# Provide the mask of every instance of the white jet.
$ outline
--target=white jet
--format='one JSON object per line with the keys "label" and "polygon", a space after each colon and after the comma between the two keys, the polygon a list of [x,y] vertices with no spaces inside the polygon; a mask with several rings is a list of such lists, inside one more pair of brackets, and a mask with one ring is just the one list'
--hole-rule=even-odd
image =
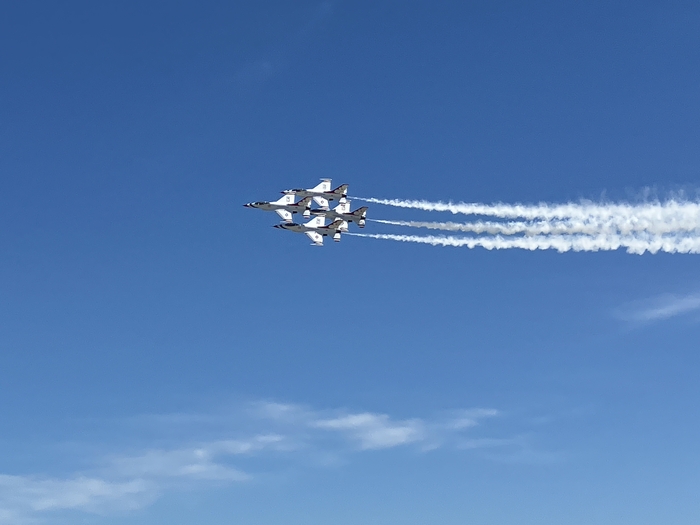
{"label": "white jet", "polygon": [[331,189],[331,179],[321,179],[322,182],[313,188],[309,189],[296,189],[286,190],[281,193],[289,195],[295,195],[301,198],[310,197],[324,210],[329,210],[329,202],[334,201],[345,202],[347,199],[348,184],[339,185],[336,189]]}
{"label": "white jet", "polygon": [[282,220],[288,223],[293,223],[293,214],[297,213],[301,214],[304,218],[309,218],[312,198],[311,196],[302,198],[299,202],[295,203],[295,194],[286,194],[277,201],[269,202],[254,202],[243,205],[246,207],[261,209],[264,211],[274,211],[280,216]]}
{"label": "white jet", "polygon": [[332,237],[335,242],[339,242],[341,237],[341,232],[348,231],[348,222],[338,219],[325,226],[325,216],[317,216],[307,223],[303,224],[289,223],[278,224],[273,227],[288,230],[298,233],[305,233],[312,241],[314,246],[323,246],[324,237]]}
{"label": "white jet", "polygon": [[349,200],[345,200],[345,202],[341,202],[336,207],[331,210],[315,209],[311,209],[311,214],[317,216],[323,215],[332,220],[340,219],[348,223],[353,222],[357,224],[360,228],[364,228],[366,221],[366,214],[369,207],[361,207],[354,211],[350,212],[350,206],[351,202]]}

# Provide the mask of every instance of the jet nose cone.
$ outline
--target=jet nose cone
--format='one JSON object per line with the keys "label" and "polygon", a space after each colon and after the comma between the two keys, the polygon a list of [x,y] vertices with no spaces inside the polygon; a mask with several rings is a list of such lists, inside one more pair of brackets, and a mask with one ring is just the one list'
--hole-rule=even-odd
{"label": "jet nose cone", "polygon": [[247,203],[243,205],[244,207],[251,208],[253,207],[252,204],[253,203]]}

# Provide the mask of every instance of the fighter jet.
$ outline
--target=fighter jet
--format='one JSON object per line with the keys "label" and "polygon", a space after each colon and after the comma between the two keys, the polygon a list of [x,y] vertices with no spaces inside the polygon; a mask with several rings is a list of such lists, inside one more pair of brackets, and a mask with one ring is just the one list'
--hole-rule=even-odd
{"label": "fighter jet", "polygon": [[329,210],[329,201],[334,201],[345,202],[347,196],[348,184],[339,185],[336,189],[331,190],[331,179],[320,179],[323,181],[315,187],[307,190],[303,189],[296,189],[286,190],[281,193],[295,195],[301,198],[310,197],[323,209]]}
{"label": "fighter jet", "polygon": [[350,210],[351,201],[345,199],[345,202],[341,202],[336,207],[331,210],[315,209],[311,209],[311,214],[315,216],[323,215],[333,220],[340,219],[346,222],[355,222],[360,228],[364,228],[366,220],[367,207],[362,207],[352,212]]}
{"label": "fighter jet", "polygon": [[312,241],[314,246],[322,246],[324,237],[331,236],[335,242],[340,242],[341,232],[347,231],[347,222],[339,219],[335,220],[330,225],[325,225],[325,216],[317,216],[306,224],[286,223],[278,224],[273,227],[288,230],[299,233],[305,233]]}
{"label": "fighter jet", "polygon": [[274,211],[280,216],[282,220],[288,223],[293,223],[293,214],[299,213],[305,218],[309,218],[312,196],[304,197],[298,202],[294,204],[295,194],[286,194],[277,201],[269,202],[254,202],[243,205],[246,207],[261,209],[265,211]]}

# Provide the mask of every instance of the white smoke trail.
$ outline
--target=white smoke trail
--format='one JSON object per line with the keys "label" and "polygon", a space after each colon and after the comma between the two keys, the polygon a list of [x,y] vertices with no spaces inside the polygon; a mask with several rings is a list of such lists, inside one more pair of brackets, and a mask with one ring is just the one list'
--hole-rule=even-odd
{"label": "white smoke trail", "polygon": [[671,253],[700,253],[700,238],[693,236],[657,236],[641,234],[628,236],[612,235],[561,235],[549,236],[543,235],[527,237],[505,238],[500,236],[486,237],[419,236],[407,235],[346,233],[348,235],[370,238],[427,244],[437,246],[469,247],[468,248],[482,247],[489,250],[518,248],[528,250],[540,250],[553,249],[559,252],[576,251],[604,251],[625,248],[628,253],[636,254],[664,252]]}
{"label": "white smoke trail", "polygon": [[700,231],[700,222],[687,221],[683,223],[655,222],[650,220],[622,221],[611,219],[604,221],[572,219],[560,220],[518,221],[501,222],[491,221],[477,221],[465,223],[448,222],[404,221],[373,219],[367,219],[370,221],[389,225],[457,232],[467,232],[480,234],[485,233],[489,234],[512,235],[522,234],[527,235],[542,235],[584,234],[588,235],[615,234],[627,235],[639,232],[645,232],[650,234],[659,235],[674,233]]}
{"label": "white smoke trail", "polygon": [[590,202],[555,204],[542,203],[534,205],[517,204],[513,205],[504,204],[456,203],[433,202],[417,200],[381,199],[353,197],[358,200],[397,207],[417,209],[428,211],[444,211],[456,214],[490,216],[502,218],[520,218],[532,220],[574,219],[588,221],[606,221],[613,220],[620,224],[636,224],[642,221],[655,224],[664,223],[677,230],[692,230],[700,228],[700,203],[673,200],[635,205],[631,204],[598,204]]}
{"label": "white smoke trail", "polygon": [[553,249],[560,252],[614,250],[624,248],[630,253],[700,253],[700,202],[670,200],[636,205],[624,203],[620,204],[583,202],[579,203],[523,205],[431,202],[425,201],[372,199],[359,199],[392,206],[433,211],[446,211],[451,213],[520,220],[457,222],[400,221],[374,220],[378,223],[436,230],[473,233],[479,235],[469,237],[366,234],[361,236],[405,242],[413,242],[441,246],[483,247],[490,250],[517,248],[530,250]]}

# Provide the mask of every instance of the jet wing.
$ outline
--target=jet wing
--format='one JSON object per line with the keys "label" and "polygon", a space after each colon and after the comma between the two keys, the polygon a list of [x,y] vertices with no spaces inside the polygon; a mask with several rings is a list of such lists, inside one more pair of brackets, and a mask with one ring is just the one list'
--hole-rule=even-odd
{"label": "jet wing", "polygon": [[281,218],[283,221],[288,222],[292,222],[292,219],[293,215],[290,211],[282,209],[277,209],[276,212]]}
{"label": "jet wing", "polygon": [[306,234],[312,241],[314,245],[321,246],[323,245],[323,236],[317,232],[313,231],[307,231]]}

